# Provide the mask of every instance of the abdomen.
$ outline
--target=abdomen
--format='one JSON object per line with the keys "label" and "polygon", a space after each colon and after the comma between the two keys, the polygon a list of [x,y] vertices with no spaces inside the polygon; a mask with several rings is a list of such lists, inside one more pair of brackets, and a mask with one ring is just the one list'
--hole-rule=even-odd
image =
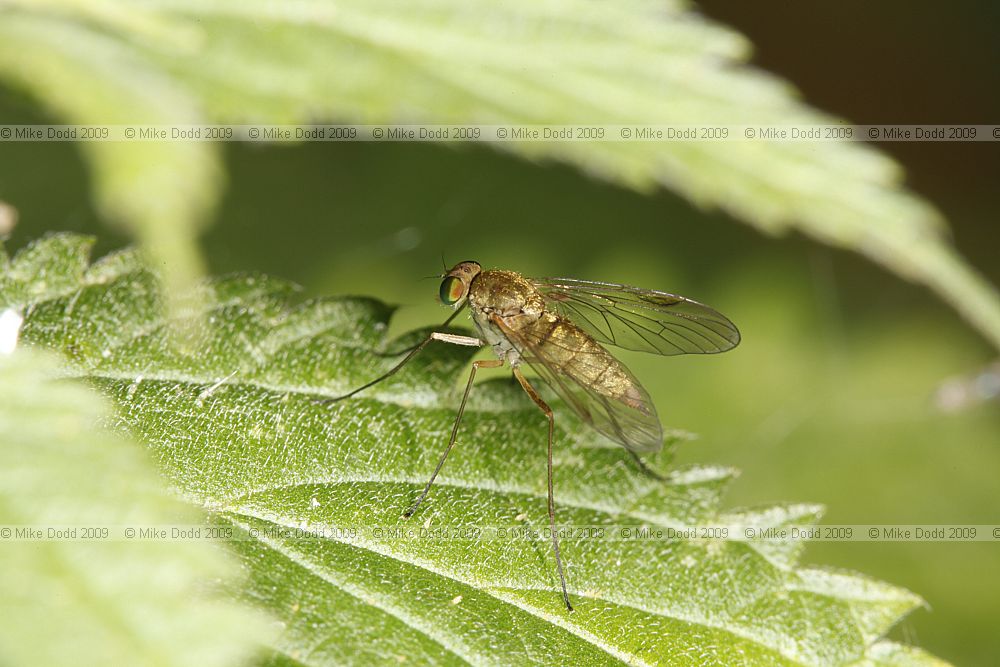
{"label": "abdomen", "polygon": [[[566,318],[547,312],[536,320],[523,322],[520,327],[515,329],[552,369],[569,376],[600,394],[619,399],[630,397],[631,377],[620,362],[590,336]],[[521,353],[529,363],[534,361],[535,351],[528,348]]]}

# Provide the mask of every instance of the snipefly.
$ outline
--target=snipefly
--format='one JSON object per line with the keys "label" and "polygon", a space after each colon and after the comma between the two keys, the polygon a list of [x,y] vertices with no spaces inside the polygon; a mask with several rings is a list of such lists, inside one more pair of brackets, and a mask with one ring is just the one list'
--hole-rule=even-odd
{"label": "snipefly", "polygon": [[446,326],[467,306],[479,334],[478,338],[436,331],[407,351],[406,356],[385,374],[346,394],[329,400],[343,400],[392,376],[433,340],[465,346],[491,346],[497,359],[474,361],[447,446],[423,491],[404,516],[411,517],[425,499],[454,444],[477,369],[510,365],[517,381],[548,419],[548,514],[554,554],[565,605],[572,612],[556,533],[553,491],[553,453],[554,419],[552,410],[520,370],[526,362],[582,420],[602,434],[625,447],[645,473],[655,475],[637,454],[655,452],[663,446],[663,430],[650,396],[628,369],[605,349],[605,345],[660,355],[709,354],[733,349],[741,339],[734,323],[713,309],[683,296],[617,284],[558,278],[530,279],[510,270],[485,270],[475,261],[463,261],[442,276],[439,294],[442,303],[456,310],[442,325]]}

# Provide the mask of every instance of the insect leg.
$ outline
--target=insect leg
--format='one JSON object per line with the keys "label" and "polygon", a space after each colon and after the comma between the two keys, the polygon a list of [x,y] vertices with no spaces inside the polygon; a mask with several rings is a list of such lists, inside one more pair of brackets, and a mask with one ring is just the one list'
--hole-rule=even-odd
{"label": "insect leg", "polygon": [[561,560],[560,549],[555,523],[554,499],[553,490],[553,456],[554,422],[553,412],[521,372],[519,368],[515,366],[513,370],[515,377],[529,396],[543,412],[549,421],[547,462],[548,462],[547,476],[548,488],[548,514],[552,538],[552,543],[564,600],[568,610],[573,611],[567,590],[565,577]]}
{"label": "insect leg", "polygon": [[435,469],[418,499],[403,515],[406,519],[413,515],[428,494],[431,487],[456,441],[458,430],[473,383],[478,368],[495,368],[503,365],[503,359],[474,361],[467,385],[461,401],[460,405],[449,441]]}
{"label": "insect leg", "polygon": [[[415,349],[419,348],[423,343],[418,343],[414,345],[404,349],[391,352],[375,352],[376,356],[387,357],[392,357],[411,352]],[[442,329],[449,325],[464,309],[464,305],[458,308],[438,327]]]}
{"label": "insect leg", "polygon": [[350,397],[390,377],[396,373],[429,343],[434,340],[460,345],[478,347],[482,346],[483,342],[477,338],[439,332],[434,332],[417,345],[410,349],[409,353],[395,366],[379,377],[341,396],[317,400],[316,403],[327,403],[336,402]]}
{"label": "insect leg", "polygon": [[643,473],[659,481],[667,481],[668,478],[649,467],[638,454],[631,450],[627,450]]}

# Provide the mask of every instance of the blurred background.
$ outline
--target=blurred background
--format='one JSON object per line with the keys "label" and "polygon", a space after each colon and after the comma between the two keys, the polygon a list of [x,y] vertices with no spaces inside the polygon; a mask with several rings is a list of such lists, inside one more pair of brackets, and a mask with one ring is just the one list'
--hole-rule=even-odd
{"label": "blurred background", "polygon": [[[646,196],[594,180],[568,167],[528,163],[483,147],[418,144],[314,144],[293,147],[232,144],[225,146],[229,184],[223,203],[202,244],[212,272],[262,271],[301,283],[309,294],[365,294],[401,305],[394,331],[441,322],[448,314],[434,301],[441,265],[468,259],[533,275],[557,275],[629,283],[683,294],[718,307],[740,326],[745,342],[734,352],[716,357],[659,358],[622,354],[654,396],[666,425],[696,432],[700,439],[681,450],[681,462],[717,462],[743,469],[730,494],[731,506],[777,501],[809,501],[827,505],[826,523],[1000,523],[1000,412],[996,401],[945,414],[935,406],[934,392],[945,379],[978,371],[996,356],[989,346],[928,290],[907,284],[865,260],[794,236],[773,240],[723,215],[700,211],[667,192]],[[962,1],[944,6],[848,1],[826,5],[710,2],[699,3],[703,12],[744,32],[756,46],[755,63],[792,81],[811,105],[859,123],[1000,123],[1000,44],[995,37],[1000,4]],[[818,543],[807,548],[805,561],[857,570],[920,593],[930,605],[895,628],[894,635],[961,665],[994,664],[1000,652],[1000,544]],[[905,165],[909,186],[941,208],[951,223],[957,248],[995,284],[1000,284],[1000,233],[997,228],[1000,151],[995,143],[892,143],[881,146]],[[90,198],[87,172],[74,145],[6,143],[0,166],[0,198],[19,209],[20,221],[7,246],[14,250],[50,229],[98,234],[100,254],[129,242],[98,223]],[[30,101],[0,88],[0,118],[11,124],[49,121]]]}

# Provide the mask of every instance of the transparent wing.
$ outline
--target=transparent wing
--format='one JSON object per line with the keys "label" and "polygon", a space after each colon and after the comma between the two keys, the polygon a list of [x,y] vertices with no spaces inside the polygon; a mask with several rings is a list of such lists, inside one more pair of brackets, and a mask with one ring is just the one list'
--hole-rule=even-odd
{"label": "transparent wing", "polygon": [[710,307],[678,295],[615,284],[559,278],[543,278],[532,281],[546,299],[547,307],[575,323],[600,342],[626,349],[664,355],[723,352],[736,346],[740,341],[740,332],[730,320]]}
{"label": "transparent wing", "polygon": [[[589,351],[564,340],[560,340],[545,335],[544,330],[528,328],[514,329],[502,317],[494,316],[494,322],[531,367],[583,421],[605,436],[635,452],[656,452],[663,446],[663,430],[650,396],[628,369],[595,343]],[[601,392],[587,378],[601,371],[610,360],[627,380],[625,390],[616,395]],[[572,364],[565,363],[569,354],[574,359]]]}

